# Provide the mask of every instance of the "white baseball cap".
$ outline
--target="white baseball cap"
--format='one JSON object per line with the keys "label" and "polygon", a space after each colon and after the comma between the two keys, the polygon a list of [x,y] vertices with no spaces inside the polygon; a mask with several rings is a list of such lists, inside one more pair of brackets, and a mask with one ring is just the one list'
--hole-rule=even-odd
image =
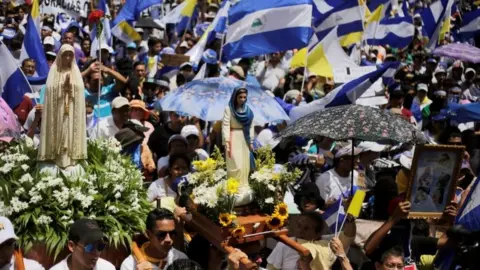
{"label": "white baseball cap", "polygon": [[192,125],[187,125],[183,127],[181,131],[181,136],[184,136],[182,137],[187,138],[189,136],[193,135],[197,137],[199,137],[199,132],[196,126]]}
{"label": "white baseball cap", "polygon": [[356,147],[360,148],[362,152],[368,152],[366,151],[377,152],[381,152],[385,150],[387,146],[385,145],[379,144],[375,142],[367,141],[363,141],[365,142],[362,142]]}
{"label": "white baseball cap", "polygon": [[124,98],[126,97],[119,97],[121,96],[114,98],[111,104],[112,109],[118,109],[124,106],[130,106],[128,99]]}
{"label": "white baseball cap", "polygon": [[9,219],[5,217],[1,216],[0,217],[0,244],[1,244],[10,239],[13,239],[17,240],[18,238],[15,233],[14,230],[13,225]]}
{"label": "white baseball cap", "polygon": [[111,54],[113,53],[113,49],[111,47],[106,44],[102,44],[101,47],[101,49],[105,49],[106,50]]}
{"label": "white baseball cap", "polygon": [[417,85],[417,90],[419,91],[423,91],[428,92],[428,86],[425,84],[422,83]]}
{"label": "white baseball cap", "polygon": [[45,38],[43,42],[44,45],[50,45],[54,46],[55,45],[55,41],[53,37],[49,36],[45,37]]}
{"label": "white baseball cap", "polygon": [[[335,154],[335,158],[340,158],[346,156],[352,156],[352,148],[351,146],[347,146],[338,150]],[[359,155],[362,151],[362,149],[355,147],[354,147],[353,151],[353,155],[355,156]]]}

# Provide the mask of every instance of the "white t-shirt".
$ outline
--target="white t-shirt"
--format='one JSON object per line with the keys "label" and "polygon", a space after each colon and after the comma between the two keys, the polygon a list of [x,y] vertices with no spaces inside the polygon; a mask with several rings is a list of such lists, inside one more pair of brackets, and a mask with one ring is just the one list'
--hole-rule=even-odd
{"label": "white t-shirt", "polygon": [[164,178],[160,178],[155,181],[151,183],[148,189],[147,194],[149,201],[153,201],[157,198],[168,197],[176,197],[176,192],[174,191],[165,183]]}
{"label": "white t-shirt", "polygon": [[[349,196],[351,188],[351,174],[347,177],[342,177],[338,175],[334,169],[331,169],[318,176],[315,182],[319,189],[321,197],[327,202],[332,199],[337,200],[341,196]],[[354,170],[354,185],[358,185],[358,172]]]}
{"label": "white t-shirt", "polygon": [[[99,258],[94,268],[94,270],[116,270],[115,266],[111,263],[101,258]],[[50,270],[69,270],[68,263],[67,261],[70,256],[70,255],[63,260],[59,263],[53,266]],[[29,269],[27,268],[26,268],[27,270]]]}
{"label": "white t-shirt", "polygon": [[[176,260],[181,259],[188,259],[188,257],[182,252],[173,248],[168,252],[167,259],[167,263],[164,269],[165,269],[170,265]],[[136,262],[131,254],[130,256],[125,259],[122,263],[120,270],[135,270],[136,268]],[[152,270],[159,270],[160,268],[156,265],[152,264]]]}
{"label": "white t-shirt", "polygon": [[277,269],[297,269],[296,264],[300,256],[298,252],[279,241],[267,259],[267,262],[273,266]]}
{"label": "white t-shirt", "polygon": [[267,89],[272,91],[278,86],[280,79],[284,78],[286,74],[285,70],[282,67],[281,63],[277,64],[276,68],[271,65],[269,65],[265,70],[265,61],[263,61],[257,66],[256,73],[256,77],[260,84]]}
{"label": "white t-shirt", "polygon": [[102,119],[97,123],[98,127],[95,127],[92,131],[90,136],[92,139],[107,138],[114,137],[116,133],[120,130],[115,124],[112,116],[108,116],[108,117]]}
{"label": "white t-shirt", "polygon": [[[45,268],[40,264],[37,261],[24,258],[23,261],[24,261],[24,265],[26,270],[44,270]],[[0,268],[0,270],[15,270],[15,259],[13,255],[10,263]]]}

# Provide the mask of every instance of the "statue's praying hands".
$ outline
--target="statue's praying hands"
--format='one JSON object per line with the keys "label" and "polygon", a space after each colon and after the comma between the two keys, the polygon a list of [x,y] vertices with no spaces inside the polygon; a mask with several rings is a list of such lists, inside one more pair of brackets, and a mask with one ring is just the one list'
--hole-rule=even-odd
{"label": "statue's praying hands", "polygon": [[73,94],[72,93],[72,85],[70,79],[70,74],[67,74],[65,78],[65,80],[63,86],[64,91],[69,95]]}

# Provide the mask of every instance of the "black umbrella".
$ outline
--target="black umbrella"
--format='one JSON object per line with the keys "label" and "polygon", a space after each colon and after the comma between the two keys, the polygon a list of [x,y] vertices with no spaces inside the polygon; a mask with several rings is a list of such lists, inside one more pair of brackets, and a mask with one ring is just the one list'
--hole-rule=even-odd
{"label": "black umbrella", "polygon": [[136,21],[135,28],[150,28],[163,29],[163,27],[156,23],[153,19],[145,17],[141,17],[137,22]]}
{"label": "black umbrella", "polygon": [[[380,142],[402,142],[425,143],[426,140],[423,134],[413,125],[402,117],[389,111],[360,105],[343,105],[324,109],[307,115],[299,119],[280,132],[278,136],[282,138],[293,136],[299,136],[309,138],[320,136],[328,137],[337,140],[352,140],[352,152],[353,154],[355,140],[373,141]],[[352,175],[352,188],[353,186],[353,173]]]}

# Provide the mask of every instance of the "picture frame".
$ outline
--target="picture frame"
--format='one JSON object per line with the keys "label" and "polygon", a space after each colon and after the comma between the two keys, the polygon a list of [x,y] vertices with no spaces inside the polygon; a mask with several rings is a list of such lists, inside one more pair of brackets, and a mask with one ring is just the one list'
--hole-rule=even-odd
{"label": "picture frame", "polygon": [[411,204],[411,208],[408,219],[439,219],[442,215],[445,209],[453,199],[455,194],[456,182],[463,158],[465,146],[443,145],[416,145],[411,168],[411,174],[407,190],[407,198]]}

